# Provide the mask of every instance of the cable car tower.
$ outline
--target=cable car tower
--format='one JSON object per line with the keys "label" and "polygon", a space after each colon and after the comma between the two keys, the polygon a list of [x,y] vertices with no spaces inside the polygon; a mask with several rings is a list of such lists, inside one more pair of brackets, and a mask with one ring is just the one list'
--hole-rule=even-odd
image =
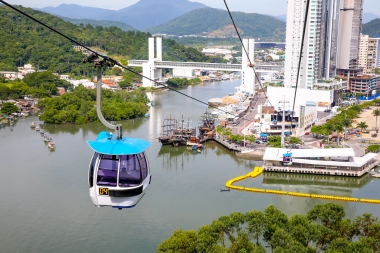
{"label": "cable car tower", "polygon": [[122,136],[122,125],[118,124],[114,125],[108,122],[103,116],[101,110],[101,99],[102,71],[103,67],[112,67],[117,63],[105,56],[100,56],[93,53],[82,62],[93,62],[97,70],[97,82],[96,87],[97,91],[96,106],[97,114],[101,122],[108,128],[115,130],[114,134],[107,132],[101,132],[95,141],[88,141],[89,145],[94,151],[89,167],[88,175],[89,181],[89,195],[94,205],[98,207],[107,206],[120,209],[134,207],[144,195],[147,188],[151,181],[151,176],[148,161],[145,154],[145,150],[150,146],[150,142],[135,138],[127,138]]}

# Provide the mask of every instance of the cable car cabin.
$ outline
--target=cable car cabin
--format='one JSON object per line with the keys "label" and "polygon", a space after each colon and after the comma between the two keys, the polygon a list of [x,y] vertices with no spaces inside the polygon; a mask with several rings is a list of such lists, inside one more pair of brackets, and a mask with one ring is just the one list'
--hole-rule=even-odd
{"label": "cable car cabin", "polygon": [[292,153],[290,152],[283,154],[283,165],[287,165],[288,166],[292,164]]}
{"label": "cable car cabin", "polygon": [[132,138],[124,138],[117,140],[115,136],[106,132],[101,132],[95,141],[88,141],[88,143],[95,152],[92,158],[89,168],[89,193],[92,201],[97,207],[110,206],[121,209],[134,207],[144,195],[147,187],[150,183],[151,177],[148,161],[144,151],[150,146],[149,142],[140,139]]}

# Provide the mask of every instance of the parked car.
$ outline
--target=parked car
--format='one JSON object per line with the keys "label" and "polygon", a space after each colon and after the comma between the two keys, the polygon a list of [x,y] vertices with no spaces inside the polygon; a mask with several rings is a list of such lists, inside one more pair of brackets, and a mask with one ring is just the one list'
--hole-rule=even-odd
{"label": "parked car", "polygon": [[305,132],[305,135],[309,135],[309,132]]}
{"label": "parked car", "polygon": [[247,147],[251,144],[247,141],[243,142],[245,141],[241,141],[240,144],[240,146],[244,146]]}
{"label": "parked car", "polygon": [[256,140],[256,143],[258,144],[262,144],[265,143],[261,140]]}
{"label": "parked car", "polygon": [[325,109],[324,112],[331,112],[331,109]]}

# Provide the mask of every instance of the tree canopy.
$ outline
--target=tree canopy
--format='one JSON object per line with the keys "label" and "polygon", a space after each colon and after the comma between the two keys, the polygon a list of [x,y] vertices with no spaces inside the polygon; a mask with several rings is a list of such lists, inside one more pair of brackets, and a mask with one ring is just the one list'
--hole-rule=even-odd
{"label": "tree canopy", "polygon": [[[96,90],[91,90],[87,89],[80,84],[72,93],[66,93],[59,97],[45,98],[39,101],[39,106],[43,109],[43,113],[39,118],[47,123],[53,123],[57,124],[64,123],[70,123],[83,124],[89,122],[98,122],[98,119],[95,106],[96,96]],[[115,92],[107,90],[102,90],[102,113],[107,120],[116,121],[134,118],[143,116],[148,111],[148,99],[145,92],[138,90],[130,91],[123,91]]]}
{"label": "tree canopy", "polygon": [[325,204],[318,204],[309,210],[306,215],[297,214],[288,217],[273,205],[268,206],[263,212],[255,210],[245,213],[235,212],[227,216],[221,216],[210,224],[204,225],[197,230],[184,231],[180,229],[175,231],[170,237],[159,244],[157,252],[162,253],[176,252],[191,253],[204,252],[227,253],[240,253],[244,252],[265,253],[265,247],[270,247],[274,253],[290,253],[299,252],[303,253],[322,252],[336,253],[341,252],[380,252],[380,223],[377,218],[368,213],[359,216],[352,220],[345,218],[346,214],[342,205],[333,203]]}

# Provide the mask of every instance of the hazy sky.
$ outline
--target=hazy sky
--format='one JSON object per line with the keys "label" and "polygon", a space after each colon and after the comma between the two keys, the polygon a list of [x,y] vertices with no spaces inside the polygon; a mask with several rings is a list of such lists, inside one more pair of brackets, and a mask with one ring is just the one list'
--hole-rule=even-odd
{"label": "hazy sky", "polygon": [[[50,6],[54,7],[64,3],[68,4],[71,3],[86,6],[117,10],[127,7],[139,1],[137,0],[83,0],[37,0],[33,1],[29,0],[4,0],[11,4],[22,5],[26,7],[31,7],[40,8]],[[286,0],[227,0],[227,3],[231,11],[240,11],[254,13],[258,13],[274,15],[279,15],[286,14]],[[364,0],[364,12],[371,12],[380,16],[380,0]],[[196,1],[215,8],[225,9],[224,0],[200,0]],[[190,0],[194,2],[196,0]]]}

